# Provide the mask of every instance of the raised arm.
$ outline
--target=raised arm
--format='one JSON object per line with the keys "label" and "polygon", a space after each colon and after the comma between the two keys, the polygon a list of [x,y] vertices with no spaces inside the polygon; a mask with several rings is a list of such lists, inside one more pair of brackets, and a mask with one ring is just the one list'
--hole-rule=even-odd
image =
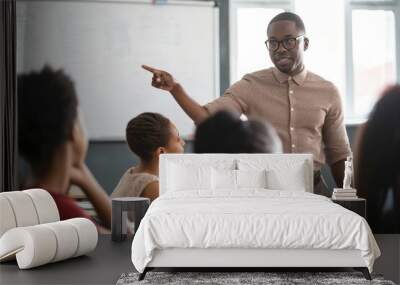
{"label": "raised arm", "polygon": [[152,81],[152,86],[156,88],[168,91],[171,93],[175,100],[187,115],[193,120],[195,124],[199,124],[202,121],[207,118],[209,114],[207,110],[188,95],[181,85],[174,79],[172,75],[165,71],[154,68],[146,65],[142,65],[142,68],[152,73],[153,74]]}

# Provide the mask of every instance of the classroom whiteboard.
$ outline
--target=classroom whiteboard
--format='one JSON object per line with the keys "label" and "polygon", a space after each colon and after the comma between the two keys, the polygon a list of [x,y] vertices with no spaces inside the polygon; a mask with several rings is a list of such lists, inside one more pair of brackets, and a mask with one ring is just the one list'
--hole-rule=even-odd
{"label": "classroom whiteboard", "polygon": [[218,11],[213,2],[169,1],[162,5],[152,4],[148,1],[75,0],[73,1],[19,1],[17,7],[17,27],[19,32],[17,45],[18,71],[28,71],[42,68],[46,63],[56,68],[63,68],[74,80],[78,94],[80,106],[90,139],[105,140],[124,139],[127,121],[140,113],[148,111],[161,113],[174,121],[182,136],[188,136],[194,132],[194,124],[180,108],[168,92],[156,89],[151,86],[151,74],[141,68],[142,63],[169,71],[185,88],[190,95],[200,103],[204,104],[216,98],[219,94],[218,63]]}

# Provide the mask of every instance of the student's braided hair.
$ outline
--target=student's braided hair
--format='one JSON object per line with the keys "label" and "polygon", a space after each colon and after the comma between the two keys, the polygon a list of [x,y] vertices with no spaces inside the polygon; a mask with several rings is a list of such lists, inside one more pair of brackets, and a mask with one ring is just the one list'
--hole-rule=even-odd
{"label": "student's braided hair", "polygon": [[126,138],[129,148],[144,161],[150,161],[153,157],[154,151],[158,148],[167,146],[171,134],[170,125],[170,120],[162,115],[157,113],[145,112],[135,117],[128,122],[126,129]]}

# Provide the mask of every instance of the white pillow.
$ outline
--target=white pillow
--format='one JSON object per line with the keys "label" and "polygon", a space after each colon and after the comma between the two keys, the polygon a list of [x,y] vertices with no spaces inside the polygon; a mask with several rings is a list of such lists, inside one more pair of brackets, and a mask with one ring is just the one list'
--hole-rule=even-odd
{"label": "white pillow", "polygon": [[263,170],[236,170],[237,182],[237,187],[240,188],[266,188],[268,187],[267,180],[267,172],[264,168]]}
{"label": "white pillow", "polygon": [[266,170],[222,170],[212,168],[212,184],[214,191],[219,192],[226,192],[238,190],[242,188],[252,188],[250,189],[259,188],[267,188],[267,179]]}
{"label": "white pillow", "polygon": [[270,170],[267,172],[268,188],[274,190],[278,190],[301,191],[306,191],[306,179],[304,171],[303,166],[299,166],[288,172],[281,171],[275,170]]}
{"label": "white pillow", "polygon": [[251,159],[247,158],[238,160],[238,169],[243,170],[252,171],[266,169],[267,171],[267,188],[273,190],[305,191],[308,184],[307,173],[309,173],[306,161],[302,160],[293,160],[289,156],[287,160],[267,158],[259,158]]}
{"label": "white pillow", "polygon": [[200,166],[188,164],[184,164],[168,163],[167,168],[168,166],[167,174],[168,172],[167,183],[167,191],[180,191],[197,190],[202,189],[211,190],[211,167],[207,166]]}
{"label": "white pillow", "polygon": [[222,169],[218,169],[212,168],[212,187],[215,191],[222,190],[227,190],[229,191],[236,190],[236,170]]}
{"label": "white pillow", "polygon": [[207,165],[213,168],[221,170],[232,170],[236,169],[236,159],[217,159],[215,160],[207,160],[203,162],[207,164]]}

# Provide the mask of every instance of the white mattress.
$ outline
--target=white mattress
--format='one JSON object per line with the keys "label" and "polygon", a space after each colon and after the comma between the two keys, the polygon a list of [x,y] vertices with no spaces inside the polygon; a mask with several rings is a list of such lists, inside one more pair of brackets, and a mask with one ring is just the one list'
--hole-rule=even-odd
{"label": "white mattress", "polygon": [[185,197],[177,196],[174,192],[165,194],[153,202],[141,223],[134,238],[132,246],[132,261],[136,269],[141,273],[152,258],[156,249],[179,248],[217,248],[292,249],[335,249],[359,250],[366,266],[372,271],[374,260],[381,254],[366,220],[354,213],[332,202],[328,198],[305,192],[291,191],[255,190],[243,191],[235,196],[223,197],[201,197],[189,191],[185,192]]}

